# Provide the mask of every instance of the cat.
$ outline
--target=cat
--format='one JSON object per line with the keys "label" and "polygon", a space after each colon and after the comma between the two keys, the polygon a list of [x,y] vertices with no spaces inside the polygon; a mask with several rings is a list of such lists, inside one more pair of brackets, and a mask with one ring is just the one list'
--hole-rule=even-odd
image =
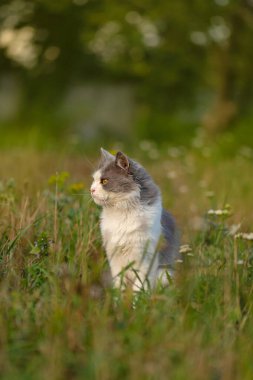
{"label": "cat", "polygon": [[[155,287],[157,283],[168,284],[170,277],[173,273],[173,265],[178,253],[178,234],[174,219],[162,206],[160,190],[146,171],[141,165],[121,152],[117,152],[116,157],[101,147],[101,159],[98,168],[93,175],[93,181],[90,189],[91,195],[96,204],[102,206],[100,225],[103,243],[109,263],[113,280],[114,286],[119,288],[123,286],[131,286],[134,291]],[[157,245],[162,233],[165,239],[165,244],[161,252],[156,252]]]}

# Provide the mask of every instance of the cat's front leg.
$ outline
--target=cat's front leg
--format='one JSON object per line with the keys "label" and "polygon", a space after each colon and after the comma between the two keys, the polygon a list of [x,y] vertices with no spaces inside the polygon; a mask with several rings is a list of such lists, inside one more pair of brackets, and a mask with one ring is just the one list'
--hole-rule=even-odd
{"label": "cat's front leg", "polygon": [[151,260],[147,263],[142,264],[139,269],[135,270],[135,280],[133,284],[133,290],[137,292],[142,290],[146,290],[154,288],[155,282],[157,264],[157,260],[155,257],[152,264]]}
{"label": "cat's front leg", "polygon": [[120,259],[115,255],[108,255],[109,262],[111,271],[113,286],[113,287],[121,289],[123,282],[123,273],[124,267]]}
{"label": "cat's front leg", "polygon": [[155,249],[155,243],[154,245],[150,245],[149,249],[145,253],[144,257],[142,257],[142,258],[137,266],[137,269],[134,270],[135,278],[133,285],[133,290],[136,291],[152,289],[155,285],[157,269],[158,265],[158,257],[157,253]]}
{"label": "cat's front leg", "polygon": [[[135,291],[139,291],[145,288],[146,290],[148,287],[148,282],[146,281],[149,267],[146,262],[141,265],[140,262],[132,261],[129,257],[129,260],[123,260],[118,257],[114,257],[110,262],[111,271],[113,283],[114,287],[122,290],[127,287],[131,287]],[[136,252],[135,255],[136,257]]]}

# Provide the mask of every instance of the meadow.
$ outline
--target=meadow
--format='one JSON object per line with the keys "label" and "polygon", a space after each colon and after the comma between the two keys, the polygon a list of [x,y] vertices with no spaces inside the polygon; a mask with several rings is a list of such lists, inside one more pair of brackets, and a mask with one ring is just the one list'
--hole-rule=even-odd
{"label": "meadow", "polygon": [[142,292],[137,297],[128,289],[121,295],[108,284],[108,267],[99,232],[99,208],[90,200],[89,191],[92,172],[98,158],[96,154],[56,152],[25,149],[1,150],[0,178],[0,376],[2,380],[87,379],[111,380],[116,379],[227,380],[251,380],[253,376],[253,244],[252,149],[245,148],[224,156],[217,145],[205,146],[197,144],[192,148],[173,147],[160,149],[149,141],[142,141],[136,151],[128,152],[147,168],[161,189],[165,207],[175,215],[181,234],[181,258],[177,261],[175,279],[168,288]]}

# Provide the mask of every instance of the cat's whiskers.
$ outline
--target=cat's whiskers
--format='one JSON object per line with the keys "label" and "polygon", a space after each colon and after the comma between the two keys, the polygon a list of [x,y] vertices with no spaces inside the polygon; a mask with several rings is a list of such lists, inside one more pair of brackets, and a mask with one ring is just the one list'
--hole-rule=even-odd
{"label": "cat's whiskers", "polygon": [[89,192],[84,192],[86,193],[74,193],[70,195],[77,196],[91,196]]}
{"label": "cat's whiskers", "polygon": [[92,170],[95,170],[95,166],[94,165],[87,157],[88,156],[83,156],[83,158]]}

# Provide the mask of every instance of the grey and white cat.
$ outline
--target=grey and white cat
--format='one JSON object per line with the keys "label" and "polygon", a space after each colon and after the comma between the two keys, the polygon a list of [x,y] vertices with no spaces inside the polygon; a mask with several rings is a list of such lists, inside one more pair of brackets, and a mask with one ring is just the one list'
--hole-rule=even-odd
{"label": "grey and white cat", "polygon": [[[165,284],[168,280],[168,273],[172,274],[172,269],[178,250],[178,236],[173,217],[163,209],[162,204],[160,190],[146,171],[141,165],[119,151],[115,156],[101,148],[101,160],[98,169],[93,175],[93,182],[90,189],[92,197],[96,203],[102,207],[100,226],[104,245],[108,259],[115,287],[131,285],[135,292],[148,286],[152,288],[160,281]],[[161,252],[156,252],[158,242],[162,233],[165,239],[165,244]]]}

